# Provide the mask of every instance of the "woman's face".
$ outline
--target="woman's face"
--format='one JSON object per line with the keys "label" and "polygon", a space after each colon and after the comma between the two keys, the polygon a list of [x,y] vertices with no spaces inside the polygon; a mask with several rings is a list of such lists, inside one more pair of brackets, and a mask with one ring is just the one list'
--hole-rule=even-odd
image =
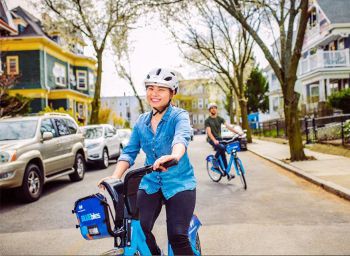
{"label": "woman's face", "polygon": [[169,88],[153,85],[148,85],[146,91],[147,100],[151,107],[154,108],[161,108],[166,106],[171,98],[172,98],[173,93],[172,92]]}

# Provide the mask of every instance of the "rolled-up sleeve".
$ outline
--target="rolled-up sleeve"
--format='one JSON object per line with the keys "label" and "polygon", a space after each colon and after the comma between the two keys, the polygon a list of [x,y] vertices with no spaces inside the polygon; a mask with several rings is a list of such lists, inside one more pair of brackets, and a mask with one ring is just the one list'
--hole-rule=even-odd
{"label": "rolled-up sleeve", "polygon": [[118,160],[119,161],[126,161],[129,163],[130,167],[135,164],[134,163],[134,162],[140,150],[140,138],[138,130],[138,127],[137,122],[133,130],[132,131],[128,145],[124,148],[122,153]]}
{"label": "rolled-up sleeve", "polygon": [[183,111],[176,117],[175,122],[175,129],[174,138],[172,144],[172,148],[175,144],[182,143],[187,149],[190,140],[191,130],[190,121],[188,112],[184,111]]}

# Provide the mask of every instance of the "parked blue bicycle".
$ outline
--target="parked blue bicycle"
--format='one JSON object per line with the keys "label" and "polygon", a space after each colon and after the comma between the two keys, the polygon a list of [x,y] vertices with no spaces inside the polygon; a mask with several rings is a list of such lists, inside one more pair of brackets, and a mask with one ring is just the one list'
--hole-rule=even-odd
{"label": "parked blue bicycle", "polygon": [[224,163],[220,155],[217,160],[213,154],[209,155],[206,159],[207,163],[207,171],[210,178],[215,182],[219,182],[222,177],[226,176],[229,181],[232,178],[231,173],[232,165],[233,165],[237,176],[239,177],[245,190],[247,189],[247,185],[245,175],[245,170],[242,163],[237,154],[237,152],[241,150],[240,147],[240,139],[239,135],[235,135],[232,139],[218,141],[225,146],[225,150],[230,156],[229,162],[226,169],[224,167]]}
{"label": "parked blue bicycle", "polygon": [[[90,240],[112,237],[114,238],[114,248],[102,255],[152,255],[147,245],[145,236],[141,227],[138,215],[138,209],[136,206],[137,193],[142,177],[147,174],[153,172],[152,165],[130,171],[126,175],[124,181],[112,179],[103,181],[101,184],[105,187],[113,203],[113,212],[106,198],[103,194],[99,193],[86,197],[80,199],[75,202],[73,213],[75,213],[79,223],[78,227],[82,235],[85,239]],[[201,251],[200,242],[198,234],[198,230],[201,224],[196,215],[193,215],[188,232],[192,249],[195,255],[201,255]],[[173,160],[162,165],[167,168],[177,164],[177,160]],[[168,255],[174,255],[169,242],[168,244]]]}

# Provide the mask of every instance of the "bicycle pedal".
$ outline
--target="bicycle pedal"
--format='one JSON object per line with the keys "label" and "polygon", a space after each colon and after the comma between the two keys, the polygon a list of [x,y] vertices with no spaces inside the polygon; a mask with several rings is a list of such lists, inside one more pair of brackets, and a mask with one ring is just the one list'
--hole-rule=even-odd
{"label": "bicycle pedal", "polygon": [[227,177],[229,181],[230,181],[230,180],[235,178],[235,175],[228,174]]}

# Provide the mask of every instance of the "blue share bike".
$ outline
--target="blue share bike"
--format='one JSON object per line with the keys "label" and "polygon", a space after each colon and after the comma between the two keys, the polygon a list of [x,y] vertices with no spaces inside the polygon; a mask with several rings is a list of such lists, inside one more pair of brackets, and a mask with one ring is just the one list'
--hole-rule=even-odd
{"label": "blue share bike", "polygon": [[224,164],[221,156],[219,156],[217,160],[213,154],[206,157],[207,165],[207,171],[210,178],[215,182],[219,182],[223,176],[226,176],[229,181],[231,177],[231,168],[233,164],[237,176],[239,177],[245,190],[247,189],[247,185],[245,175],[245,170],[242,163],[237,154],[238,151],[240,151],[240,141],[239,135],[235,135],[234,137],[228,140],[220,140],[219,143],[225,145],[225,151],[231,156],[228,163],[227,168],[224,168]]}
{"label": "blue share bike", "polygon": [[[79,224],[75,227],[79,228],[82,235],[85,239],[90,240],[112,237],[114,238],[114,248],[102,254],[105,255],[152,255],[146,243],[146,238],[144,234],[138,217],[139,213],[136,204],[137,194],[140,182],[143,176],[153,171],[151,165],[129,171],[126,175],[124,181],[113,179],[103,181],[102,184],[106,189],[113,203],[113,209],[111,209],[107,199],[103,194],[99,193],[82,198],[76,201],[73,212],[76,216]],[[201,255],[201,251],[200,242],[198,234],[198,230],[201,224],[196,215],[193,215],[188,232],[192,249],[195,255]],[[163,164],[164,167],[167,168],[177,164],[176,159]],[[170,245],[168,242],[168,255],[174,255]]]}

